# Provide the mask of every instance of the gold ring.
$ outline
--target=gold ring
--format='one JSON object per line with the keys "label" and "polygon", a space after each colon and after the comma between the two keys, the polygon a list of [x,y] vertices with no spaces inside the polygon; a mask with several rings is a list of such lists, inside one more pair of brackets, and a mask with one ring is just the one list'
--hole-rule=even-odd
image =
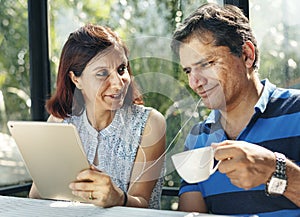
{"label": "gold ring", "polygon": [[90,191],[90,194],[88,199],[90,200],[94,200],[93,193],[93,191]]}

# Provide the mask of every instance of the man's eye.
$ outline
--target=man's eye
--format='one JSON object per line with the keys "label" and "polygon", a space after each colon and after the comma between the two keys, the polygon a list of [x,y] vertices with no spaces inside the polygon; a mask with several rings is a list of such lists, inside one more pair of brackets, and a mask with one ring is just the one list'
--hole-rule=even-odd
{"label": "man's eye", "polygon": [[124,63],[124,65],[121,65],[117,70],[118,74],[122,75],[127,71],[127,67]]}
{"label": "man's eye", "polygon": [[185,74],[189,74],[191,71],[191,69],[187,68],[183,69],[183,70]]}
{"label": "man's eye", "polygon": [[100,71],[96,73],[96,76],[99,77],[104,77],[109,75],[108,71],[106,70],[102,70],[104,71]]}
{"label": "man's eye", "polygon": [[209,61],[207,62],[206,62],[202,64],[201,65],[202,68],[209,67],[213,65],[214,63],[214,61]]}

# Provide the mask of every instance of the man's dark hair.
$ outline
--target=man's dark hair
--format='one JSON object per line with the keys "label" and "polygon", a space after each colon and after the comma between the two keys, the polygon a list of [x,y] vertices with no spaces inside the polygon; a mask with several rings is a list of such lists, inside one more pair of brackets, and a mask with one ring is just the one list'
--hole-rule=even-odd
{"label": "man's dark hair", "polygon": [[171,47],[175,54],[179,57],[179,52],[180,44],[189,41],[193,36],[204,42],[208,32],[213,35],[214,41],[214,46],[227,46],[234,55],[241,57],[242,53],[242,47],[245,41],[251,41],[255,48],[255,60],[253,64],[253,68],[258,68],[258,54],[257,43],[255,38],[252,32],[248,19],[238,7],[231,5],[225,5],[224,7],[217,4],[209,3],[201,6],[190,15],[184,21],[174,32]]}

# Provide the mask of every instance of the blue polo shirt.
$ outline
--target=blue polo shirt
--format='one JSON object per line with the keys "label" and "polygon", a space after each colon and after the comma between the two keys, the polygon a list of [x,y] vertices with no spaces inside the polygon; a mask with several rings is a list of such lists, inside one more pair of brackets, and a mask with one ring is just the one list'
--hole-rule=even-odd
{"label": "blue polo shirt", "polygon": [[[254,108],[254,114],[247,126],[243,130],[239,135],[236,140],[246,141],[252,143],[262,146],[270,150],[282,153],[288,158],[300,165],[300,90],[278,88],[267,80],[261,81],[264,86],[263,93]],[[274,197],[266,196],[264,191],[265,185],[258,186],[249,190],[245,190],[232,185],[229,179],[226,175],[216,171],[208,180],[194,184],[189,184],[184,181],[181,184],[179,195],[186,192],[197,191],[201,192],[204,198],[209,211],[216,214],[245,215],[252,214],[256,214],[260,216],[290,216],[300,216],[300,209],[292,202],[284,196]],[[220,142],[228,139],[220,123],[220,114],[218,110],[213,110],[210,114],[206,121],[196,124],[192,129],[186,139],[185,145],[185,149],[189,150],[207,146],[210,146],[212,142]]]}

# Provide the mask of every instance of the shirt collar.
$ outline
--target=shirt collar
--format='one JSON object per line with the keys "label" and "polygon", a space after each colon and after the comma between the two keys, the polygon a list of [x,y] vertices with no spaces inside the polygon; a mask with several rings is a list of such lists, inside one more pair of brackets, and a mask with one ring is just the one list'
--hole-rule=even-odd
{"label": "shirt collar", "polygon": [[83,116],[83,120],[84,124],[90,132],[94,134],[94,135],[98,135],[99,133],[103,136],[107,136],[111,134],[113,132],[120,127],[121,123],[122,123],[120,117],[120,110],[124,109],[124,106],[119,109],[116,110],[115,115],[111,123],[105,128],[99,131],[98,131],[93,127],[89,121],[87,115],[87,113],[86,108],[82,115]]}
{"label": "shirt collar", "polygon": [[276,86],[274,84],[270,83],[268,79],[266,79],[260,82],[264,85],[263,91],[259,99],[254,108],[256,112],[260,111],[262,114],[265,111],[270,98],[271,98],[272,95],[276,88]]}

